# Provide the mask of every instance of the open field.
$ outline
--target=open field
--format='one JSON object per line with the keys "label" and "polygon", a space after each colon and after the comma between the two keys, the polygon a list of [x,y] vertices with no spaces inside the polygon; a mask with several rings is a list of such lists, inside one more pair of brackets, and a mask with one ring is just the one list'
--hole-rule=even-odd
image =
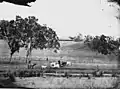
{"label": "open field", "polygon": [[[11,70],[15,71],[20,70],[28,70],[28,71],[34,70],[39,70],[40,72],[40,67],[41,65],[45,65],[50,66],[48,65],[52,62],[57,62],[58,60],[65,61],[69,61],[73,64],[70,66],[65,67],[62,69],[63,68],[57,69],[50,69],[58,73],[62,73],[66,72],[74,74],[79,74],[82,72],[86,73],[90,73],[98,68],[101,70],[107,71],[111,73],[116,71],[119,72],[117,69],[118,64],[117,63],[116,57],[113,55],[106,56],[99,54],[96,55],[96,52],[92,52],[90,49],[85,46],[84,46],[82,42],[61,42],[61,47],[59,52],[54,54],[53,49],[47,50],[33,50],[32,53],[32,59],[31,57],[32,63],[37,63],[37,66],[35,66],[35,69],[31,69],[29,70],[27,68],[27,66],[25,62],[25,58],[26,50],[23,48],[21,48],[19,53],[15,53],[14,55],[11,63],[9,63],[9,50],[6,49],[8,49],[7,46],[3,45],[0,48],[1,49],[0,52],[1,57],[0,60],[0,70]],[[117,79],[112,77],[104,77],[87,79],[86,77],[82,77],[81,79],[77,77],[69,77],[68,79],[65,77],[60,77],[46,76],[45,78],[43,77],[39,77],[23,78],[21,79],[17,77],[15,83],[21,86],[34,87],[39,88],[37,87],[46,88],[56,88],[54,87],[61,88],[83,88],[83,87],[89,89],[88,87],[96,88],[100,87],[101,88],[109,88],[113,86]],[[49,86],[44,86],[47,84]],[[48,61],[45,59],[48,58]],[[2,48],[6,48],[5,50]],[[31,82],[32,80],[32,84]],[[45,73],[45,70],[44,71]]]}
{"label": "open field", "polygon": [[105,88],[112,88],[116,80],[116,78],[111,78],[107,77],[101,78],[89,79],[88,81],[88,79],[84,77],[80,79],[76,77],[76,78],[71,77],[71,78],[55,77],[46,77],[42,78],[44,77],[38,77],[40,78],[36,77],[35,77],[33,78],[24,78],[22,79],[16,78],[16,84],[18,84],[20,86],[25,86],[35,88],[40,88],[38,87],[43,88],[64,88],[68,89],[71,88],[69,89],[80,88],[89,89],[102,88],[100,89]]}
{"label": "open field", "polygon": [[[116,62],[115,58],[112,54],[112,56],[106,56],[99,54],[96,55],[96,52],[92,52],[90,49],[85,46],[84,46],[83,42],[74,42],[70,41],[66,42],[67,41],[63,42],[65,41],[61,42],[60,41],[61,45],[60,52],[56,53],[53,52],[53,49],[47,50],[48,49],[44,50],[33,50],[32,53],[32,57],[37,58],[44,58],[49,57],[47,58],[54,60],[59,59],[63,60],[61,59],[66,60],[75,60],[75,62],[86,62],[84,61],[93,62],[91,61],[102,63],[106,63],[104,62],[109,63]],[[9,56],[10,51],[9,51],[6,42],[3,46],[3,44],[0,44],[0,54],[1,58],[3,56]],[[21,48],[19,53],[15,53],[14,56],[14,57],[18,56],[16,57],[25,57],[26,53],[26,50],[23,48]]]}
{"label": "open field", "polygon": [[[72,66],[69,67],[76,68],[86,68],[90,69],[92,68],[96,68],[97,66],[98,65],[100,69],[104,68],[109,69],[115,69],[117,68],[117,64],[116,57],[112,55],[108,56],[106,56],[99,54],[96,55],[96,53],[91,51],[91,50],[84,46],[82,42],[61,42],[61,48],[59,52],[54,54],[53,49],[49,50],[33,50],[32,53],[32,59],[31,59],[33,63],[37,63],[38,66],[43,65],[49,65],[50,62],[54,62],[55,61],[57,62],[59,60],[64,61],[68,61],[72,62]],[[8,67],[6,66],[17,67],[15,66],[22,67],[19,65],[26,66],[25,62],[25,58],[26,50],[23,48],[21,48],[19,53],[15,53],[13,57],[12,63],[10,64],[6,61],[9,61],[9,58],[0,58],[0,63],[1,68],[5,66]],[[6,52],[6,55],[10,55],[8,53],[10,52]],[[49,60],[49,61],[46,61],[46,58],[50,59]],[[2,51],[3,53],[3,50],[1,47]]]}

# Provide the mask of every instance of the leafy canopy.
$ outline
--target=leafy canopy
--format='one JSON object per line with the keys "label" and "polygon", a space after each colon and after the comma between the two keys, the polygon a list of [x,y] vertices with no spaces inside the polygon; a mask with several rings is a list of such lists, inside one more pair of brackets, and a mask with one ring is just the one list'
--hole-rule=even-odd
{"label": "leafy canopy", "polygon": [[32,16],[26,17],[28,18],[23,18],[20,16],[16,16],[16,19],[14,20],[9,20],[11,21],[5,20],[1,20],[0,23],[0,38],[1,38],[7,41],[11,51],[11,55],[12,55],[17,51],[19,51],[20,47],[24,47],[28,48],[28,43],[32,42],[31,43],[31,48],[34,49],[34,48],[37,49],[51,48],[55,48],[59,49],[60,46],[59,41],[59,37],[58,39],[56,32],[52,30],[54,29],[48,27],[45,25],[43,25],[43,26],[38,23],[38,19],[36,17]]}

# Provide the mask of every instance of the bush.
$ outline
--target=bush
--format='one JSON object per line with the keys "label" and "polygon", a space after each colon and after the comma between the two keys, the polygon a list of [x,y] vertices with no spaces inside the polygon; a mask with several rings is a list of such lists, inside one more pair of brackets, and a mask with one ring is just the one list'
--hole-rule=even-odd
{"label": "bush", "polygon": [[100,36],[95,36],[93,39],[89,40],[89,37],[86,37],[86,39],[84,43],[86,45],[93,51],[96,51],[100,53],[105,55],[113,53],[113,54],[117,55],[118,53],[119,48],[120,44],[119,40],[120,42],[120,40],[116,39],[118,40],[114,40],[112,37],[108,36],[102,35]]}

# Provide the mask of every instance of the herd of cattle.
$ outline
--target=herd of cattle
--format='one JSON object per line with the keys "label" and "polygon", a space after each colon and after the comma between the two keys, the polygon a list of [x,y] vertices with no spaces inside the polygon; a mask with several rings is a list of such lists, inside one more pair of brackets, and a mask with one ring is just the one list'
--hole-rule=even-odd
{"label": "herd of cattle", "polygon": [[[80,69],[79,72],[75,73],[77,72],[74,73],[66,70],[72,70],[70,71],[75,70],[77,70],[73,68],[73,69],[66,66],[72,66],[72,63],[69,61],[65,61],[59,60],[55,62],[50,62],[49,64],[51,65],[47,66],[49,65],[40,65],[39,69],[36,69],[37,64],[35,63],[30,63],[28,66],[28,67],[30,70],[27,69],[23,70],[20,71],[20,70],[13,72],[14,77],[15,76],[22,77],[36,77],[34,76],[38,77],[46,75],[49,76],[64,77],[68,77],[66,78],[71,77],[79,77],[79,78],[83,77],[87,77],[89,79],[97,77],[119,77],[119,74],[115,72],[113,72],[109,73],[99,69],[97,65],[97,70],[94,70],[90,72],[89,71],[87,72],[82,72]],[[4,74],[0,73],[0,77],[1,76]],[[56,72],[60,70],[62,72]],[[48,61],[48,60],[49,59],[45,60]],[[10,74],[8,73],[7,73],[8,75]],[[54,69],[55,67],[55,71]],[[61,70],[62,69],[64,70]]]}
{"label": "herd of cattle", "polygon": [[[57,62],[51,62],[49,66],[47,65],[41,65],[42,70],[43,69],[48,68],[59,68],[67,66],[71,66],[73,64],[69,61],[62,61],[58,60]],[[37,63],[29,63],[28,68],[29,69],[34,69],[35,67],[36,65],[37,67]]]}
{"label": "herd of cattle", "polygon": [[[66,72],[64,72],[63,76],[68,77],[68,76],[76,76],[76,75],[81,77],[88,77],[88,79],[92,78],[92,77],[118,77],[119,75],[117,73],[105,73],[105,71],[99,70],[99,68],[97,67],[97,70],[95,70],[94,72],[91,73],[80,73],[80,74],[79,73],[74,75],[73,73],[72,75],[69,75],[69,73]],[[72,66],[72,63],[70,61],[60,61],[59,59],[57,62],[51,62],[49,66],[46,65],[41,65],[41,67],[40,68],[44,70],[46,69],[52,68],[53,69],[53,68],[58,68],[59,69],[59,68],[64,68],[68,66]],[[34,63],[29,65],[29,69],[35,69],[35,67],[38,64]],[[60,75],[61,76],[61,74]],[[56,74],[56,73],[55,73]],[[59,75],[59,74],[58,75]],[[57,76],[57,75],[56,76]]]}

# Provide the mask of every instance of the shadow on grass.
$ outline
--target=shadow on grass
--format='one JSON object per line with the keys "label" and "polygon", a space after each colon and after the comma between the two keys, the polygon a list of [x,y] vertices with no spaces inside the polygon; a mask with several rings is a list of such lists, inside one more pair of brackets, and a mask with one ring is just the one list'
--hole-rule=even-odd
{"label": "shadow on grass", "polygon": [[12,65],[16,65],[27,64],[25,62],[13,61],[12,62],[6,61],[0,61],[0,64],[7,64]]}
{"label": "shadow on grass", "polygon": [[[0,78],[0,88],[13,88],[26,89],[42,89],[40,88],[33,88],[23,87],[19,85],[19,86],[15,84],[16,81],[14,75],[10,75],[13,77],[8,76],[10,77],[6,79],[7,78]],[[41,88],[44,89],[113,89],[113,88],[101,88],[97,87],[95,88],[96,87],[91,88],[93,87],[87,88],[61,88],[63,87],[59,88],[51,88],[47,87],[49,88]],[[117,88],[118,89],[120,89],[120,88]],[[115,87],[114,89],[115,89],[116,89]]]}
{"label": "shadow on grass", "polygon": [[18,88],[27,89],[27,88],[20,86],[17,85],[13,83],[11,79],[7,78],[0,78],[0,88]]}

